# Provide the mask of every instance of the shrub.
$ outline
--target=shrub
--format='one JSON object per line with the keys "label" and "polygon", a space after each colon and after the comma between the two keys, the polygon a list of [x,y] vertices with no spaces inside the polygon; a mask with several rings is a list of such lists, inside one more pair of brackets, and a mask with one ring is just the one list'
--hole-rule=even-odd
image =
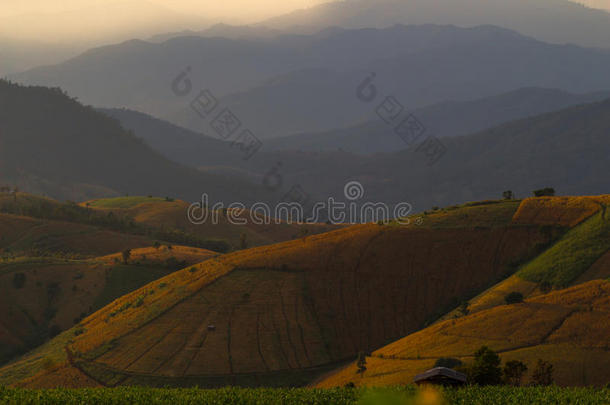
{"label": "shrub", "polygon": [[131,256],[131,249],[126,249],[121,252],[123,263],[127,264],[127,263]]}
{"label": "shrub", "polygon": [[440,358],[435,361],[434,367],[444,367],[454,369],[462,365],[463,364],[461,360],[453,358]]}
{"label": "shrub", "polygon": [[465,301],[461,303],[458,309],[459,312],[464,316],[468,315],[470,311],[469,308],[469,303],[466,301]]}
{"label": "shrub", "polygon": [[482,385],[499,385],[502,381],[502,371],[500,367],[501,360],[497,354],[486,346],[482,346],[475,354],[475,360],[470,370],[472,380],[475,384]]}
{"label": "shrub", "polygon": [[365,371],[367,370],[366,364],[367,364],[366,358],[366,354],[363,352],[359,352],[358,356],[357,365],[357,373],[362,375],[363,376]]}
{"label": "shrub", "polygon": [[535,197],[553,196],[555,195],[555,191],[554,188],[548,187],[546,188],[541,189],[537,190],[534,190],[533,193]]}
{"label": "shrub", "polygon": [[527,366],[523,362],[515,360],[513,360],[506,363],[503,369],[504,379],[505,383],[510,385],[517,386],[521,385],[521,381],[523,376],[527,370]]}
{"label": "shrub", "polygon": [[132,306],[132,303],[128,302],[126,302],[120,307],[116,310],[110,313],[110,317],[114,317],[120,313],[123,312],[128,309]]}
{"label": "shrub", "polygon": [[535,385],[547,386],[553,384],[553,366],[552,364],[541,359],[539,359],[532,373],[532,383]]}
{"label": "shrub", "polygon": [[544,281],[540,283],[539,286],[540,291],[544,294],[551,292],[552,288],[552,287],[551,283],[547,281]]}
{"label": "shrub", "polygon": [[511,292],[505,296],[505,302],[510,305],[518,303],[522,303],[524,299],[523,294],[519,292]]}

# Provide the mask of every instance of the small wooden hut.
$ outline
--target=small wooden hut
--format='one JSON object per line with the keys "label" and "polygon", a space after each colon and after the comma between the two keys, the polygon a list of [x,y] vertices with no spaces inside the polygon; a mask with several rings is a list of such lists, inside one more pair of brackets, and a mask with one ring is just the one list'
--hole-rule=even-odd
{"label": "small wooden hut", "polygon": [[437,367],[415,376],[414,381],[415,384],[420,385],[426,384],[448,386],[458,386],[465,385],[467,381],[467,376],[464,374],[449,368],[443,367]]}

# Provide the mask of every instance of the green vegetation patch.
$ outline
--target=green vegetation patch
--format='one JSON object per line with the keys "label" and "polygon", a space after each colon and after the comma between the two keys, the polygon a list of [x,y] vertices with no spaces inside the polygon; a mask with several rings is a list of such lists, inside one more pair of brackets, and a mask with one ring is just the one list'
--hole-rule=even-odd
{"label": "green vegetation patch", "polygon": [[90,206],[95,208],[118,209],[126,209],[131,208],[144,203],[155,202],[163,202],[167,200],[165,199],[156,197],[135,196],[131,197],[121,197],[105,199],[101,199],[90,202]]}
{"label": "green vegetation patch", "polygon": [[[105,388],[72,390],[64,389],[35,391],[31,390],[0,388],[0,402],[12,404],[31,403],[60,404],[121,404],[125,403],[138,404],[159,404],[176,403],[193,404],[197,403],[216,404],[296,404],[340,405],[357,404],[363,405],[374,404],[393,404],[410,403],[422,394],[414,386],[378,389],[339,388],[335,389],[277,389],[265,388],[255,389],[225,388],[213,390],[187,389],[118,388],[112,389]],[[425,398],[428,402],[423,402],[424,398],[419,398],[422,403],[442,403],[435,401],[430,402],[431,394],[443,399],[449,404],[485,404],[506,405],[532,403],[543,405],[548,404],[583,404],[598,405],[610,403],[610,389],[579,388],[539,387],[518,388],[506,387],[469,387],[462,389],[438,389],[437,395],[428,393]]]}
{"label": "green vegetation patch", "polygon": [[2,386],[14,384],[26,378],[28,378],[46,369],[65,363],[67,359],[67,355],[64,348],[75,335],[75,332],[80,329],[75,328],[62,333],[55,338],[23,356],[0,368],[0,403],[8,402],[3,397]]}
{"label": "green vegetation patch", "polygon": [[554,287],[561,288],[567,287],[576,279],[593,265],[610,247],[610,220],[604,209],[583,223],[568,232],[554,245],[539,256],[524,266],[517,274],[521,278],[531,282],[546,283]]}

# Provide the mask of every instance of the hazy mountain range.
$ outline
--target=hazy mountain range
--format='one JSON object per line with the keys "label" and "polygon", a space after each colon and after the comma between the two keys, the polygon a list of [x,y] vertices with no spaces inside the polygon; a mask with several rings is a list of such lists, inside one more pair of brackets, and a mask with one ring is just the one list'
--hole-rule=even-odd
{"label": "hazy mountain range", "polygon": [[207,191],[212,199],[229,201],[233,198],[254,201],[264,197],[255,186],[238,179],[204,173],[164,158],[120,126],[118,122],[88,107],[83,106],[63,94],[59,90],[40,87],[22,87],[0,80],[0,183],[14,185],[23,190],[62,199],[82,200],[103,196],[118,196],[127,194],[164,196],[195,200]]}
{"label": "hazy mountain range", "polygon": [[[418,110],[422,117],[436,117],[435,122],[457,123],[462,117],[475,117],[461,129],[492,124],[496,126],[477,133],[459,136],[459,130],[440,139],[446,152],[433,166],[424,151],[418,149],[419,143],[407,149],[388,128],[382,134],[373,122],[356,130],[353,141],[348,137],[349,129],[320,136],[304,135],[268,141],[250,161],[243,161],[227,143],[171,125],[139,113],[122,110],[103,111],[120,120],[125,127],[170,159],[182,162],[209,172],[238,175],[259,184],[272,167],[281,162],[281,176],[286,189],[297,184],[314,200],[324,200],[329,197],[343,199],[343,186],[349,181],[356,180],[362,183],[366,191],[363,201],[395,203],[405,201],[411,203],[417,211],[427,209],[434,205],[443,206],[472,200],[497,198],[506,190],[511,189],[520,197],[530,195],[533,189],[553,186],[561,194],[602,194],[610,185],[607,178],[598,174],[610,169],[606,153],[610,146],[607,134],[610,129],[610,101],[580,105],[527,118],[534,112],[597,98],[604,94],[577,96],[546,89],[525,89],[515,92],[473,102],[449,103],[454,109],[446,109],[447,103]],[[294,146],[305,144],[312,139],[330,145],[332,140],[346,139],[345,148],[312,148]],[[363,152],[366,145],[375,148],[400,146],[404,150],[365,156],[349,152]],[[524,105],[537,105],[528,111],[515,109],[516,104]],[[382,139],[377,143],[372,139],[376,135]],[[520,119],[502,124],[513,117]]]}
{"label": "hazy mountain range", "polygon": [[[356,30],[326,29],[314,35],[284,35],[268,41],[254,41],[197,37],[180,37],[161,43],[136,41],[95,49],[59,65],[35,69],[11,77],[20,82],[61,87],[87,104],[106,107],[125,107],[152,114],[197,131],[202,131],[202,120],[188,106],[200,89],[210,89],[223,105],[231,107],[240,120],[262,139],[302,132],[321,131],[369,121],[377,105],[388,95],[396,96],[406,108],[415,108],[443,101],[480,98],[531,86],[554,88],[579,93],[610,89],[610,52],[574,46],[550,45],[500,28],[487,26],[465,29],[449,26],[421,26],[397,26],[381,30],[371,29]],[[356,89],[371,72],[375,72],[379,98],[374,106],[356,99]],[[188,67],[192,68],[188,77],[192,84],[191,94],[180,98],[172,92],[172,82]]]}
{"label": "hazy mountain range", "polygon": [[332,2],[269,19],[259,25],[270,28],[299,30],[304,33],[311,32],[330,26],[339,26],[347,28],[367,28],[372,27],[383,28],[395,24],[450,24],[465,27],[489,24],[507,28],[544,41],[561,44],[568,43],[597,47],[609,48],[607,38],[610,38],[610,12],[589,8],[575,2],[564,0],[437,0],[349,0]]}
{"label": "hazy mountain range", "polygon": [[326,199],[329,195],[340,199],[347,181],[359,181],[365,187],[365,201],[381,201],[389,203],[404,201],[411,203],[417,211],[435,206],[444,206],[467,201],[499,198],[504,190],[512,190],[520,197],[530,196],[533,190],[545,187],[554,187],[561,195],[589,194],[601,194],[610,187],[610,180],[605,175],[610,169],[607,153],[610,148],[610,101],[583,105],[501,125],[475,134],[441,139],[446,153],[437,161],[430,159],[425,145],[416,144],[408,150],[364,157],[344,152],[270,152],[267,160],[284,162],[282,167],[287,183],[297,184],[317,198]]}
{"label": "hazy mountain range", "polygon": [[[558,90],[539,88],[525,88],[503,94],[470,101],[448,101],[416,109],[412,113],[425,128],[427,133],[440,137],[447,137],[470,134],[507,122],[561,109],[574,105],[599,101],[610,98],[610,91],[578,95]],[[315,133],[307,133],[271,139],[265,142],[265,150],[290,150],[321,151],[340,150],[361,154],[397,151],[407,148],[404,140],[394,132],[394,128],[378,117],[372,120],[356,126]]]}

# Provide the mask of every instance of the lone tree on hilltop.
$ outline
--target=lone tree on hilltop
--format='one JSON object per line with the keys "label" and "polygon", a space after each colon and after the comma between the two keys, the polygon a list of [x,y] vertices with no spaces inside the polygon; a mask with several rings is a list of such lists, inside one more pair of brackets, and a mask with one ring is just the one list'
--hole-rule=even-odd
{"label": "lone tree on hilltop", "polygon": [[367,369],[366,365],[367,363],[366,358],[366,354],[363,352],[359,352],[358,356],[357,365],[357,373],[362,375],[361,376],[362,378],[364,374]]}
{"label": "lone tree on hilltop", "polygon": [[534,190],[533,193],[535,197],[554,196],[555,194],[555,189],[550,187],[546,187],[548,188],[538,189],[540,190]]}
{"label": "lone tree on hilltop", "polygon": [[129,259],[130,259],[131,255],[131,249],[126,249],[122,251],[122,257],[124,264],[127,264]]}
{"label": "lone tree on hilltop", "polygon": [[503,369],[504,379],[506,383],[510,385],[517,386],[521,385],[521,381],[524,375],[527,370],[527,366],[522,362],[517,360],[507,361]]}
{"label": "lone tree on hilltop", "polygon": [[469,306],[469,302],[467,301],[463,301],[460,305],[458,309],[459,312],[464,316],[468,315],[470,313]]}
{"label": "lone tree on hilltop", "polygon": [[473,382],[479,385],[498,385],[502,383],[502,371],[500,367],[501,362],[500,358],[497,354],[486,346],[482,346],[475,354],[475,361],[470,370]]}
{"label": "lone tree on hilltop", "polygon": [[514,197],[514,195],[513,191],[509,190],[503,192],[503,199],[508,200],[512,200]]}
{"label": "lone tree on hilltop", "polygon": [[547,386],[553,384],[553,366],[552,364],[541,359],[539,359],[533,371],[532,376],[532,380],[534,385]]}

